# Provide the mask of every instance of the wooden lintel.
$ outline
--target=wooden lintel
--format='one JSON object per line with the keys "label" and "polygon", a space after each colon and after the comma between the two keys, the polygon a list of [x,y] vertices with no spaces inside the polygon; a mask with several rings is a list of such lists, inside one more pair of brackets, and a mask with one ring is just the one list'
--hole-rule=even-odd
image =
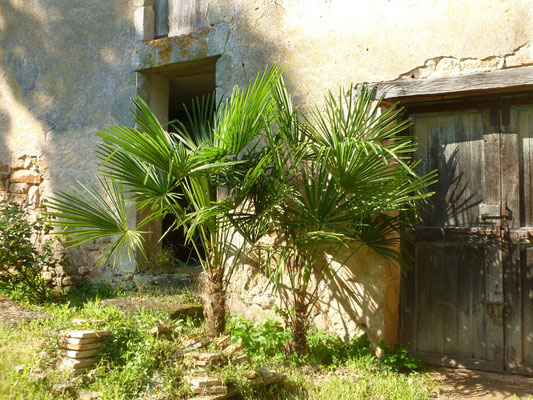
{"label": "wooden lintel", "polygon": [[384,95],[384,100],[388,103],[395,101],[408,102],[436,100],[448,98],[461,97],[470,95],[529,90],[533,90],[533,66],[526,66],[479,73],[472,73],[456,76],[422,79],[388,81],[368,84],[372,88],[376,88],[375,97],[378,98]]}

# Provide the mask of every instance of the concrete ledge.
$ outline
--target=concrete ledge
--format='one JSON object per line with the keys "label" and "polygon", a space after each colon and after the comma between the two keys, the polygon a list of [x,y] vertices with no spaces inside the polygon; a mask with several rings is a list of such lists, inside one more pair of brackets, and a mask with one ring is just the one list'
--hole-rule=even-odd
{"label": "concrete ledge", "polygon": [[136,71],[148,71],[158,70],[162,68],[165,69],[174,64],[194,61],[208,57],[208,39],[211,28],[207,28],[184,35],[163,38],[140,43],[136,51],[137,56],[134,65]]}

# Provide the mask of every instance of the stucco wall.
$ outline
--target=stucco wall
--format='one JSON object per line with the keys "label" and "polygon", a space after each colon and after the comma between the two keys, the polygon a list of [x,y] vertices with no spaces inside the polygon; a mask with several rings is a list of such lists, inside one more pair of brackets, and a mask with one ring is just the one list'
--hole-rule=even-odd
{"label": "stucco wall", "polygon": [[[34,160],[26,164],[26,169],[40,176],[38,190],[41,202],[59,188],[64,188],[78,180],[94,179],[94,149],[97,142],[95,134],[99,127],[116,123],[126,124],[131,122],[128,111],[130,98],[135,94],[135,76],[132,70],[132,57],[137,38],[133,25],[133,5],[131,0],[91,0],[1,0],[0,5],[0,160],[7,172],[1,178],[12,178],[11,182],[4,179],[3,183],[10,186],[15,182],[14,167],[24,171],[24,160]],[[83,267],[80,272],[100,275],[100,271],[92,271],[101,245],[93,244],[73,253],[78,265]],[[20,196],[32,188],[19,186]]]}

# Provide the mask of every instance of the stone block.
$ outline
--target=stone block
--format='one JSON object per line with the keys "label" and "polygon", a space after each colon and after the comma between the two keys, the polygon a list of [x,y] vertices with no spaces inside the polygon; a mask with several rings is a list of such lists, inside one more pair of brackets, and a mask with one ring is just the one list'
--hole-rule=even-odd
{"label": "stone block", "polygon": [[96,356],[98,354],[99,348],[94,348],[96,349],[80,350],[65,350],[65,355],[70,358],[79,359],[84,359]]}
{"label": "stone block", "polygon": [[198,376],[196,377],[187,377],[186,380],[192,387],[197,388],[203,388],[213,386],[219,386],[224,384],[222,380],[219,379],[214,377],[204,376]]}
{"label": "stone block", "polygon": [[26,205],[28,202],[28,196],[25,194],[9,194],[9,200],[15,204],[15,205],[22,206]]}
{"label": "stone block", "polygon": [[0,163],[0,179],[4,179],[9,177],[11,172],[9,165],[6,165],[1,162]]}
{"label": "stone block", "polygon": [[87,266],[82,266],[78,268],[78,274],[84,276],[89,274],[91,270],[91,268]]}
{"label": "stone block", "polygon": [[61,345],[62,348],[67,350],[84,351],[88,350],[97,349],[100,347],[101,343],[100,341],[97,342],[81,344],[78,344],[66,342],[62,342]]}
{"label": "stone block", "polygon": [[233,344],[224,349],[223,353],[228,356],[230,356],[234,354],[242,349],[242,345],[238,343],[234,343],[236,344]]}
{"label": "stone block", "polygon": [[72,276],[66,276],[62,278],[61,284],[64,286],[66,286],[73,285],[74,281],[74,280]]}
{"label": "stone block", "polygon": [[163,325],[159,325],[155,326],[150,329],[150,333],[157,336],[169,336],[172,332],[171,328],[167,326]]}
{"label": "stone block", "polygon": [[66,338],[65,337],[64,342],[71,344],[83,344],[98,343],[102,342],[103,339],[99,337],[94,337],[92,338]]}
{"label": "stone block", "polygon": [[37,186],[33,186],[29,188],[28,193],[28,203],[35,207],[38,207],[40,203],[40,194],[39,187]]}
{"label": "stone block", "polygon": [[220,385],[216,386],[211,386],[203,388],[192,388],[193,395],[194,394],[210,394],[215,395],[226,394],[228,390],[226,386],[224,385]]}
{"label": "stone block", "polygon": [[250,380],[253,380],[259,377],[259,376],[256,371],[250,370],[246,370],[248,371],[243,371],[242,375],[246,378]]}
{"label": "stone block", "polygon": [[154,11],[152,7],[138,7],[134,12],[134,24],[136,35],[136,39],[142,41],[148,41],[154,39],[155,20],[155,15]]}
{"label": "stone block", "polygon": [[27,183],[11,183],[9,186],[9,192],[13,193],[17,193],[22,194],[27,193],[30,187],[31,186]]}
{"label": "stone block", "polygon": [[25,169],[21,170],[13,171],[10,177],[11,182],[15,182],[35,184],[40,184],[42,180],[40,174],[34,171]]}
{"label": "stone block", "polygon": [[251,359],[249,355],[248,354],[244,354],[242,355],[238,355],[231,358],[231,364],[236,365],[246,363],[250,363],[251,361]]}
{"label": "stone block", "polygon": [[44,280],[48,282],[53,280],[53,276],[52,272],[48,271],[44,271],[46,272],[42,272],[42,276]]}
{"label": "stone block", "polygon": [[10,182],[9,184],[9,179],[0,177],[0,191],[3,191],[8,192],[9,190]]}
{"label": "stone block", "polygon": [[73,369],[78,369],[89,368],[93,367],[95,363],[99,362],[99,357],[93,357],[82,359],[75,359],[66,357],[62,360],[61,365],[62,368]]}
{"label": "stone block", "polygon": [[103,331],[89,330],[72,330],[74,331],[69,331],[65,332],[64,336],[68,339],[72,338],[79,339],[98,338],[103,339],[106,335],[107,337],[107,332],[102,330]]}
{"label": "stone block", "polygon": [[229,345],[231,341],[231,336],[227,335],[216,339],[215,342],[216,347],[219,349],[223,349]]}

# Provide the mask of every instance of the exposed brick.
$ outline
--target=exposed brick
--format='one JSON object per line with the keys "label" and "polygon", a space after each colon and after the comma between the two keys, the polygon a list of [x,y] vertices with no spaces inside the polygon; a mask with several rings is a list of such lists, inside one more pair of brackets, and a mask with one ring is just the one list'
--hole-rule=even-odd
{"label": "exposed brick", "polygon": [[18,171],[13,171],[13,172],[10,177],[11,182],[16,182],[36,184],[40,184],[42,180],[40,174],[34,171],[28,170],[16,170]]}

